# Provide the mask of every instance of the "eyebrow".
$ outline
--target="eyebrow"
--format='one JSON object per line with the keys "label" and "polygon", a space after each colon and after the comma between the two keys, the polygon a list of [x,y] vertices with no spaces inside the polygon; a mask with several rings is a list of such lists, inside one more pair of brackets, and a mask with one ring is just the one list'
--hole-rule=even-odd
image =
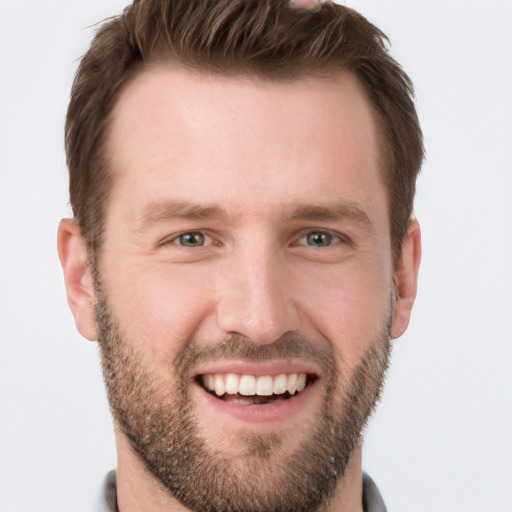
{"label": "eyebrow", "polygon": [[[166,200],[150,203],[144,210],[143,214],[137,222],[137,227],[142,229],[150,225],[175,219],[188,220],[227,220],[231,218],[224,209],[215,204],[199,204],[183,200]],[[337,222],[347,220],[356,224],[370,232],[374,232],[375,228],[366,212],[356,202],[343,202],[326,205],[312,204],[286,205],[284,209],[284,221],[314,221]]]}
{"label": "eyebrow", "polygon": [[190,220],[216,220],[226,218],[226,213],[221,208],[215,205],[207,205],[193,203],[188,201],[175,200],[173,201],[164,201],[152,203],[147,206],[139,220],[137,221],[137,225],[142,228],[152,224],[175,219]]}
{"label": "eyebrow", "polygon": [[356,203],[350,202],[344,202],[327,205],[321,205],[307,204],[295,206],[289,217],[290,220],[324,221],[331,222],[346,220],[353,222],[359,225],[363,228],[371,232],[375,231],[374,226],[366,212]]}

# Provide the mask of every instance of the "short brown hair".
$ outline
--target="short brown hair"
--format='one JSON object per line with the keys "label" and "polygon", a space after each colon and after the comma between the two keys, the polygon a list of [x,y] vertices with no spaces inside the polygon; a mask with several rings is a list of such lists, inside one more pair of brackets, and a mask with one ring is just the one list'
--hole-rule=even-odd
{"label": "short brown hair", "polygon": [[216,73],[231,74],[254,74],[273,79],[292,79],[311,74],[327,74],[345,71],[356,75],[376,113],[383,140],[383,163],[388,191],[393,255],[398,255],[412,213],[416,179],[424,157],[422,135],[414,105],[412,83],[398,63],[388,54],[386,36],[357,12],[344,6],[326,2],[317,13],[300,12],[292,8],[287,0],[135,0],[120,16],[110,19],[101,26],[80,64],[72,88],[65,129],[66,154],[70,175],[70,197],[72,208],[91,255],[96,254],[101,245],[105,208],[112,182],[106,150],[106,138],[110,115],[123,86],[140,68],[142,64],[157,60],[168,60],[179,65]]}

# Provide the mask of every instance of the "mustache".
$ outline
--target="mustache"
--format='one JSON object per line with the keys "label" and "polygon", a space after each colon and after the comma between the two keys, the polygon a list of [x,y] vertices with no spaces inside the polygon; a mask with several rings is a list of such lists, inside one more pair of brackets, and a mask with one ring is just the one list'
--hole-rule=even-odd
{"label": "mustache", "polygon": [[215,341],[204,343],[191,342],[183,350],[175,361],[174,366],[183,382],[194,377],[199,366],[209,362],[235,359],[250,362],[258,362],[297,359],[307,360],[317,364],[325,375],[333,375],[336,370],[336,363],[331,346],[322,346],[312,342],[302,335],[290,333],[282,336],[271,344],[261,345],[241,335],[232,334]]}

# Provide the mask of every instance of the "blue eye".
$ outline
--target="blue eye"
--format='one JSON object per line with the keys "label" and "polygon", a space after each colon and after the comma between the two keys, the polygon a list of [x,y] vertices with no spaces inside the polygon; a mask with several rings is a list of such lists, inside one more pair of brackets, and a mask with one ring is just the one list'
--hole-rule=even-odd
{"label": "blue eye", "polygon": [[200,232],[188,232],[179,236],[177,240],[179,244],[185,247],[199,247],[205,245],[205,235]]}
{"label": "blue eye", "polygon": [[333,235],[327,232],[319,231],[315,231],[310,233],[305,236],[305,243],[310,246],[322,248],[323,247],[328,247],[332,245],[333,241]]}

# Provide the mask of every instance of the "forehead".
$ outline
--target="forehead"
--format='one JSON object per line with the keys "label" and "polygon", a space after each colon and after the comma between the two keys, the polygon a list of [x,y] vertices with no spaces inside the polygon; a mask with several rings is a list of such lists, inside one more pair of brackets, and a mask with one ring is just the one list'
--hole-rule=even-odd
{"label": "forehead", "polygon": [[169,195],[179,200],[230,204],[249,207],[248,197],[254,199],[254,209],[261,209],[262,201],[271,204],[297,201],[303,203],[307,195],[328,203],[337,193],[350,202],[374,202],[372,195],[383,190],[380,168],[380,155],[377,127],[372,110],[357,80],[348,73],[327,77],[307,77],[291,80],[265,80],[254,76],[234,77],[195,72],[170,65],[156,65],[144,69],[123,90],[113,111],[107,144],[114,179],[113,198],[130,195],[134,209],[149,198],[166,200]]}

